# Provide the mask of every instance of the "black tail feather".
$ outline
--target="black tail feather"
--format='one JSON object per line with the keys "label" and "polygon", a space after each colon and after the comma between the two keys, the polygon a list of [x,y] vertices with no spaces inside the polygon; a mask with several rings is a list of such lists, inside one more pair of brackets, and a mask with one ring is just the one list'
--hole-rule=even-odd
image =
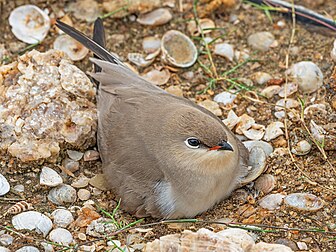
{"label": "black tail feather", "polygon": [[[101,47],[105,48],[106,44],[105,33],[102,19],[101,18],[97,18],[94,24],[93,37],[93,41],[100,45]],[[96,64],[94,64],[94,72],[101,72],[101,67],[100,67]],[[99,58],[99,56],[95,54],[93,55],[97,58]]]}

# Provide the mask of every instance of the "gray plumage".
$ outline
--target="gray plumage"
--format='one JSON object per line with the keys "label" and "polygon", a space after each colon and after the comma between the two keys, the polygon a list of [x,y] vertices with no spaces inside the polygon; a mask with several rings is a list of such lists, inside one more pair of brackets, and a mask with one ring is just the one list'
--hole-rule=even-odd
{"label": "gray plumage", "polygon": [[[241,179],[247,174],[247,165],[248,151],[243,145],[217,117],[205,109],[198,106],[189,100],[171,95],[138,76],[113,55],[109,53],[101,46],[88,38],[83,34],[58,21],[57,26],[92,50],[101,59],[91,59],[93,63],[101,68],[102,72],[91,73],[91,76],[100,83],[97,100],[98,118],[98,146],[102,161],[104,174],[109,185],[121,198],[121,202],[124,209],[140,217],[147,216],[167,218],[192,217],[208,209],[218,202],[229,196],[232,191],[239,185]],[[188,138],[199,139],[199,147],[189,145]],[[99,22],[95,24],[101,26]]]}

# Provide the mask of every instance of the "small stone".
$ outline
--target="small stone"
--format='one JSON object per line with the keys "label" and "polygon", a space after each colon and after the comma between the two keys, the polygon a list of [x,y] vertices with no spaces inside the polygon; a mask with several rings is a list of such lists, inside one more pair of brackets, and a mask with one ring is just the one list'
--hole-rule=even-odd
{"label": "small stone", "polygon": [[41,246],[43,247],[44,251],[45,252],[54,252],[54,250],[52,244],[50,244],[46,242],[41,242]]}
{"label": "small stone", "polygon": [[24,246],[14,252],[39,252],[39,249],[35,248],[37,247],[31,246]]}
{"label": "small stone", "polygon": [[312,194],[308,193],[292,193],[285,197],[284,201],[286,205],[301,211],[316,211],[320,209],[324,206],[322,199]]}
{"label": "small stone", "polygon": [[146,37],[144,38],[142,44],[144,52],[148,54],[156,52],[159,48],[160,50],[161,43],[161,39],[153,36],[149,36],[151,37]]}
{"label": "small stone", "polygon": [[99,15],[99,7],[97,2],[92,0],[78,0],[76,1],[71,1],[68,7],[68,10],[73,12],[74,15],[77,19],[82,20],[89,22],[94,22],[97,18]]}
{"label": "small stone", "polygon": [[57,172],[50,168],[45,166],[44,168],[43,166],[40,176],[40,184],[48,186],[53,187],[57,186],[63,183],[63,179],[62,178]]}
{"label": "small stone", "polygon": [[292,249],[284,245],[278,244],[273,244],[261,242],[259,242],[250,249],[249,252],[285,252],[292,252]]}
{"label": "small stone", "polygon": [[77,197],[76,190],[72,187],[70,185],[62,184],[52,189],[48,194],[48,199],[53,203],[57,205],[62,205],[66,203],[73,203],[75,202]]}
{"label": "small stone", "polygon": [[13,188],[13,190],[19,193],[20,193],[24,192],[25,188],[24,189],[24,185],[20,184],[19,185],[15,185]]}
{"label": "small stone", "polygon": [[312,147],[310,143],[309,142],[305,140],[302,140],[299,142],[294,146],[293,147],[291,151],[293,154],[298,155],[305,155],[309,153]]}
{"label": "small stone", "polygon": [[229,92],[224,91],[224,92],[218,94],[214,97],[214,101],[218,103],[222,103],[224,105],[232,104],[237,96],[236,95]]}
{"label": "small stone", "polygon": [[266,141],[269,141],[274,139],[281,135],[285,134],[284,133],[281,128],[285,127],[283,126],[285,125],[281,122],[273,122],[267,126],[265,132],[264,138],[262,138]]}
{"label": "small stone", "polygon": [[73,241],[73,238],[71,233],[67,230],[63,228],[57,228],[53,230],[52,230],[49,235],[49,239],[53,242],[55,242],[63,245],[66,246],[70,245]]}
{"label": "small stone", "polygon": [[105,175],[103,174],[98,174],[96,175],[90,179],[89,184],[99,189],[99,190],[106,191],[108,190],[108,187],[105,179]]}
{"label": "small stone", "polygon": [[90,191],[89,191],[85,189],[80,189],[77,194],[79,199],[83,201],[87,200],[89,199],[91,195]]}
{"label": "small stone", "polygon": [[94,161],[99,159],[100,157],[99,152],[95,150],[89,150],[85,152],[84,155],[84,161]]}
{"label": "small stone", "polygon": [[56,227],[66,228],[68,226],[74,221],[74,219],[71,212],[69,210],[63,209],[56,209],[56,210],[52,212],[51,216],[53,217],[53,222]]}
{"label": "small stone", "polygon": [[83,188],[87,186],[88,186],[89,182],[90,179],[85,176],[86,175],[80,174],[76,179],[71,185],[72,186],[75,188]]}
{"label": "small stone", "polygon": [[266,98],[270,98],[274,96],[274,95],[279,93],[281,89],[281,87],[277,85],[272,85],[267,87],[261,91],[261,95],[265,96]]}
{"label": "small stone", "polygon": [[79,162],[77,161],[75,161],[69,158],[65,158],[62,163],[65,169],[66,169],[73,173],[79,170]]}
{"label": "small stone", "polygon": [[182,89],[178,86],[168,86],[170,87],[166,88],[166,91],[169,93],[179,97],[183,97],[183,93]]}
{"label": "small stone", "polygon": [[78,239],[82,240],[80,241],[85,241],[87,239],[86,234],[82,233],[78,233],[77,238],[78,236]]}
{"label": "small stone", "polygon": [[143,25],[156,26],[162,25],[167,23],[172,19],[172,15],[168,9],[164,8],[160,8],[153,11],[143,15],[141,15],[137,18],[137,22]]}
{"label": "small stone", "polygon": [[218,103],[215,102],[210,100],[205,100],[198,103],[198,105],[202,107],[203,107],[211,112],[217,116],[221,116],[222,114],[222,112],[218,104]]}
{"label": "small stone", "polygon": [[247,40],[249,46],[250,46],[254,49],[259,50],[264,52],[269,50],[269,49],[273,43],[274,43],[275,39],[272,33],[268,32],[258,32],[249,36]]}
{"label": "small stone", "polygon": [[0,246],[0,252],[11,252],[11,250],[7,248]]}
{"label": "small stone", "polygon": [[100,218],[95,220],[94,220],[88,225],[86,230],[86,234],[95,237],[103,237],[117,230],[117,228],[114,224],[110,222],[110,219],[104,218]]}
{"label": "small stone", "polygon": [[297,247],[296,243],[291,240],[285,238],[281,238],[277,240],[276,239],[275,243],[284,245],[291,248],[294,251],[298,250],[298,245]]}
{"label": "small stone", "polygon": [[11,235],[7,234],[2,234],[0,237],[0,244],[6,246],[8,246],[12,244],[14,239]]}
{"label": "small stone", "polygon": [[281,204],[282,204],[283,200],[285,197],[286,196],[279,193],[275,194],[271,194],[266,196],[259,200],[259,205],[263,208],[270,210],[272,210],[279,209]]}
{"label": "small stone", "polygon": [[233,61],[235,54],[233,46],[227,43],[223,43],[219,44],[216,44],[215,46],[214,53],[217,55],[223,56],[224,57],[231,61]]}
{"label": "small stone", "polygon": [[73,150],[67,150],[67,153],[70,159],[74,160],[72,161],[78,161],[82,159],[80,158],[82,158],[84,154],[81,152]]}
{"label": "small stone", "polygon": [[263,85],[267,83],[268,81],[272,79],[272,76],[270,74],[263,72],[257,72],[253,74],[252,79],[253,80],[259,85]]}
{"label": "small stone", "polygon": [[336,38],[333,43],[333,48],[330,54],[332,59],[332,60],[336,62]]}
{"label": "small stone", "polygon": [[297,246],[299,249],[300,250],[308,250],[308,247],[306,243],[304,242],[297,242]]}

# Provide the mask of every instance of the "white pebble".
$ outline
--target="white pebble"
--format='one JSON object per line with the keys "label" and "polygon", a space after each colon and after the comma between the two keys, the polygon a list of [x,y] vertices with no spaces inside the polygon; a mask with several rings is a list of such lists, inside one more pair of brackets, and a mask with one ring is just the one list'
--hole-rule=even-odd
{"label": "white pebble", "polygon": [[51,216],[53,217],[53,222],[55,226],[56,227],[60,227],[65,228],[74,221],[74,219],[71,212],[69,210],[63,209],[56,209],[56,210],[52,212]]}
{"label": "white pebble", "polygon": [[79,199],[83,201],[88,200],[90,198],[91,194],[88,190],[84,189],[80,189],[77,194]]}
{"label": "white pebble", "polygon": [[236,95],[225,91],[223,92],[218,94],[214,97],[214,101],[219,103],[223,103],[225,105],[233,103],[234,99],[235,101]]}
{"label": "white pebble", "polygon": [[217,55],[219,55],[224,57],[231,61],[233,61],[233,59],[235,55],[233,46],[227,43],[222,43],[220,44],[216,44],[215,46],[214,53]]}
{"label": "white pebble", "polygon": [[63,183],[63,179],[62,178],[57,172],[52,169],[48,167],[43,167],[40,176],[40,184],[48,186],[53,187],[57,186]]}
{"label": "white pebble", "polygon": [[73,242],[73,238],[71,233],[67,230],[63,228],[57,228],[53,230],[52,230],[49,235],[49,239],[54,242],[59,243],[63,245],[67,246]]}

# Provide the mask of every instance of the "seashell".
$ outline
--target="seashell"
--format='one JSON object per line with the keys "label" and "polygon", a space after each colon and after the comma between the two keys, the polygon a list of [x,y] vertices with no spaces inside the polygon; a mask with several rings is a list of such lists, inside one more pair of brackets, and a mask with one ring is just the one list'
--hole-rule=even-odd
{"label": "seashell", "polygon": [[264,251],[273,252],[293,252],[293,251],[290,247],[280,244],[273,244],[262,242],[260,242],[258,243],[248,250],[250,252],[266,252]]}
{"label": "seashell", "polygon": [[[224,238],[223,236],[207,229],[202,228],[196,232],[185,230],[180,234],[173,234],[162,236],[158,239],[156,239],[152,242],[148,242],[144,248],[144,251],[148,252],[167,251],[232,251],[243,252],[242,247],[236,243]],[[233,239],[238,242],[239,239]]]}
{"label": "seashell", "polygon": [[62,162],[62,164],[65,169],[70,171],[71,172],[75,172],[79,170],[79,162],[77,161],[75,161],[69,158],[65,158]]}
{"label": "seashell", "polygon": [[19,230],[26,229],[33,230],[40,234],[43,234],[44,238],[47,235],[52,228],[52,221],[45,215],[41,213],[34,211],[27,211],[29,212],[24,212],[14,216],[12,219],[12,223],[15,229]]}
{"label": "seashell", "polygon": [[263,174],[255,181],[254,186],[254,187],[257,191],[262,192],[265,194],[269,193],[270,192],[274,189],[276,182],[276,181],[273,175],[269,174]]}
{"label": "seashell", "polygon": [[285,92],[287,96],[288,97],[296,92],[297,92],[298,88],[298,84],[296,83],[288,83],[287,85],[283,85],[280,90],[278,94],[281,97],[285,97]]}
{"label": "seashell", "polygon": [[87,189],[79,189],[78,193],[77,194],[79,199],[83,201],[84,201],[88,200],[91,196],[90,190],[89,192]]}
{"label": "seashell", "polygon": [[52,230],[49,235],[49,239],[53,242],[66,246],[67,246],[73,242],[74,241],[73,238],[72,234],[67,230],[63,228],[57,228],[53,230]]}
{"label": "seashell", "polygon": [[10,189],[10,186],[6,178],[1,174],[0,175],[0,196],[2,196],[8,193]]}
{"label": "seashell", "polygon": [[44,252],[54,252],[53,245],[49,243],[45,242],[41,242],[40,244],[44,250]]}
{"label": "seashell", "polygon": [[156,26],[162,25],[167,23],[172,19],[172,15],[168,9],[166,8],[160,8],[151,12],[141,15],[137,18],[137,22],[143,25]]}
{"label": "seashell", "polygon": [[77,161],[81,160],[84,154],[84,153],[78,151],[72,150],[67,150],[67,155],[68,153],[69,158],[75,161]]}
{"label": "seashell", "polygon": [[0,252],[11,252],[11,250],[7,248],[0,246]]}
{"label": "seashell", "polygon": [[253,74],[252,77],[251,77],[254,82],[259,85],[263,85],[267,83],[268,81],[272,79],[272,76],[270,74],[263,72],[257,72]]}
{"label": "seashell", "polygon": [[53,44],[53,48],[62,51],[66,53],[70,59],[74,61],[78,61],[84,59],[88,53],[89,51],[86,47],[69,36],[67,35],[59,35],[61,36],[57,37]]}
{"label": "seashell", "polygon": [[44,168],[43,166],[40,176],[40,184],[48,186],[53,187],[57,186],[63,183],[63,179],[62,178],[57,172],[50,168],[45,166]]}
{"label": "seashell", "polygon": [[307,211],[316,211],[322,208],[324,204],[322,200],[318,197],[312,194],[308,193],[292,193],[285,197],[284,201],[286,205],[296,209],[298,210]]}
{"label": "seashell", "polygon": [[222,112],[218,104],[218,103],[215,102],[210,100],[206,100],[199,102],[198,105],[208,110],[217,116],[221,116],[222,114]]}
{"label": "seashell", "polygon": [[23,5],[14,9],[10,14],[9,19],[9,23],[12,27],[12,31],[16,38],[26,43],[30,44],[34,44],[43,41],[47,34],[50,28],[50,20],[47,14],[35,5]]}
{"label": "seashell", "polygon": [[248,49],[243,49],[242,51],[236,50],[235,51],[235,59],[237,60],[241,60],[245,61],[249,59],[250,57],[249,53],[250,53]]}
{"label": "seashell", "polygon": [[63,209],[59,208],[61,209],[57,209],[51,213],[51,215],[53,218],[53,222],[56,227],[66,228],[68,226],[74,221],[74,219],[71,212],[69,210]]}
{"label": "seashell", "polygon": [[18,202],[9,208],[6,212],[8,214],[17,214],[28,210],[32,210],[33,208],[32,204],[29,203],[25,201],[22,201]]}
{"label": "seashell", "polygon": [[237,116],[233,110],[230,110],[226,119],[222,120],[222,121],[231,131],[234,128],[239,121],[240,120],[238,116]]}
{"label": "seashell", "polygon": [[149,54],[149,53],[153,53],[161,49],[161,39],[158,38],[153,36],[149,36],[151,37],[146,37],[143,39],[142,46],[144,51]]}
{"label": "seashell", "polygon": [[215,45],[214,54],[225,57],[226,58],[232,62],[235,55],[235,54],[233,46],[227,43],[220,43]]}
{"label": "seashell", "polygon": [[304,242],[297,242],[297,246],[299,250],[308,250],[308,247],[306,243]]}
{"label": "seashell", "polygon": [[71,185],[72,187],[77,188],[83,188],[87,186],[88,186],[89,182],[90,179],[85,176],[86,175],[80,174],[76,179]]}
{"label": "seashell", "polygon": [[291,150],[292,153],[296,155],[305,155],[309,153],[312,147],[310,143],[309,142],[305,140],[302,140],[296,144]]}
{"label": "seashell", "polygon": [[286,108],[295,108],[299,106],[300,105],[299,102],[293,99],[288,98],[286,102],[286,105],[285,103],[285,99],[281,99],[276,102],[275,110],[278,111],[284,110]]}
{"label": "seashell", "polygon": [[239,117],[239,121],[237,125],[236,130],[235,130],[237,134],[243,134],[244,129],[245,130],[248,130],[254,123],[255,125],[255,120],[251,117],[246,114],[243,114],[243,115]]}
{"label": "seashell", "polygon": [[269,141],[278,137],[279,136],[284,134],[284,133],[281,128],[285,127],[283,126],[285,125],[281,122],[273,122],[267,126],[265,132],[264,138],[263,138],[265,141]]}
{"label": "seashell", "polygon": [[14,191],[20,193],[24,192],[25,188],[24,189],[24,185],[20,184],[16,185],[13,187],[13,189]]}
{"label": "seashell", "polygon": [[166,32],[162,38],[161,43],[161,48],[163,55],[163,59],[167,61],[174,66],[178,67],[185,68],[192,66],[196,62],[197,58],[197,49],[191,39],[184,34],[176,30],[171,30]]}
{"label": "seashell", "polygon": [[304,115],[307,115],[311,113],[311,114],[315,114],[316,112],[320,112],[324,115],[328,114],[327,113],[326,109],[326,105],[324,104],[314,104],[309,106],[304,109]]}
{"label": "seashell", "polygon": [[110,223],[110,219],[104,218],[100,218],[94,220],[87,226],[86,233],[88,235],[96,237],[102,237],[111,233],[117,230],[117,226],[111,222]]}
{"label": "seashell", "polygon": [[272,33],[268,32],[258,32],[253,34],[252,34],[247,38],[248,45],[254,49],[265,52],[266,51],[268,51],[272,45],[274,43],[275,39]]}
{"label": "seashell", "polygon": [[[0,235],[0,244],[6,246],[8,246],[12,244],[14,240],[13,236],[12,236],[8,234],[4,234]],[[1,248],[0,246],[0,250],[1,252]]]}
{"label": "seashell", "polygon": [[179,97],[183,97],[183,90],[178,86],[169,86],[169,87],[165,89],[168,93],[172,94]]}
{"label": "seashell", "polygon": [[100,157],[99,152],[95,150],[87,150],[84,154],[84,158],[83,158],[85,162],[90,161],[94,161],[99,159]]}
{"label": "seashell", "polygon": [[242,177],[241,185],[244,185],[253,181],[260,176],[265,169],[266,167],[266,161],[267,157],[265,151],[264,153],[263,149],[257,146],[254,146],[251,150],[249,156],[249,160],[248,165],[249,163],[248,169],[248,173],[243,179]]}
{"label": "seashell", "polygon": [[262,141],[244,141],[243,143],[246,148],[250,151],[251,151],[253,147],[258,147],[262,148],[266,155],[267,156],[271,155],[272,151],[273,153],[273,149],[272,145],[266,142]]}
{"label": "seashell", "polygon": [[325,136],[326,132],[323,128],[324,127],[322,127],[318,125],[312,120],[310,122],[310,129],[313,136],[315,140],[320,141],[318,142],[323,143],[324,141]]}
{"label": "seashell", "polygon": [[317,91],[323,84],[323,74],[319,67],[314,63],[309,61],[302,61],[291,66],[286,72],[288,74],[292,77],[293,81],[297,83],[300,90],[304,92],[305,93],[311,93]]}
{"label": "seashell", "polygon": [[187,28],[189,32],[192,36],[199,36],[202,31],[204,35],[205,34],[209,33],[216,27],[214,21],[210,20],[212,19],[205,18],[203,19],[199,19],[199,26],[197,26],[196,22],[193,20],[189,22],[188,23]]}
{"label": "seashell", "polygon": [[24,246],[14,252],[39,252],[39,249],[33,246]]}
{"label": "seashell", "polygon": [[155,85],[162,85],[166,84],[169,80],[170,78],[170,74],[169,70],[165,69],[162,69],[161,71],[154,69],[142,75],[143,78],[152,83]]}
{"label": "seashell", "polygon": [[66,203],[73,203],[75,202],[77,197],[75,189],[69,185],[63,184],[60,185],[50,190],[49,194],[48,195],[48,199],[53,203],[57,205],[62,205]]}
{"label": "seashell", "polygon": [[265,126],[260,124],[253,124],[250,129],[246,130],[243,130],[243,133],[248,139],[253,140],[261,140],[265,133]]}
{"label": "seashell", "polygon": [[128,53],[128,60],[134,64],[140,67],[146,67],[153,63],[155,58],[149,59],[151,60],[146,60],[144,56],[142,54],[138,53]]}
{"label": "seashell", "polygon": [[279,193],[275,193],[277,194],[271,194],[266,196],[259,200],[259,204],[261,207],[272,211],[272,210],[279,209],[283,201],[283,197],[284,199],[285,197],[286,196]]}
{"label": "seashell", "polygon": [[73,13],[73,14],[77,19],[82,20],[89,22],[93,22],[96,20],[100,13],[99,12],[99,7],[97,2],[96,1],[88,0],[79,0],[75,1],[71,1],[68,7],[68,11],[74,12]]}
{"label": "seashell", "polygon": [[336,39],[335,39],[333,44],[333,48],[330,54],[333,61],[336,61]]}
{"label": "seashell", "polygon": [[224,240],[228,240],[238,245],[245,251],[246,251],[255,244],[255,242],[251,235],[245,230],[238,228],[227,228],[227,229],[220,231],[217,233],[215,234],[222,236]]}
{"label": "seashell", "polygon": [[277,85],[272,85],[267,87],[261,91],[261,95],[265,96],[266,98],[270,98],[274,96],[276,94],[278,94],[281,89],[281,87]]}
{"label": "seashell", "polygon": [[221,93],[220,93],[216,95],[215,94],[214,101],[218,103],[222,103],[224,105],[232,104],[237,96],[234,94],[229,92],[225,92],[225,91]]}

